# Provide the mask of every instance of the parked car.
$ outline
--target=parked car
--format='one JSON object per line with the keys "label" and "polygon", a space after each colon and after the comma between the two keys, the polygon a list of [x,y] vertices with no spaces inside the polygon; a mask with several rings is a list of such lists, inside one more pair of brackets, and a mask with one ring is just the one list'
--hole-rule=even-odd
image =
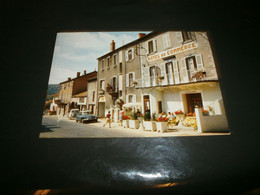
{"label": "parked car", "polygon": [[69,115],[68,113],[68,118],[72,120],[77,118],[75,117],[80,113],[79,109],[71,109]]}
{"label": "parked car", "polygon": [[98,117],[96,115],[90,114],[91,110],[90,112],[82,111],[84,112],[79,112],[81,113],[77,115],[76,118],[76,122],[83,122],[81,123],[88,122],[96,122],[98,121]]}

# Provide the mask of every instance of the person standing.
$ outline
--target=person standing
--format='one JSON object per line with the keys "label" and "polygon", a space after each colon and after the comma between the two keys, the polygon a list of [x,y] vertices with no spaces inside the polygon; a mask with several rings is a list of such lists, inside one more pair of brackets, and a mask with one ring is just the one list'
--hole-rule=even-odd
{"label": "person standing", "polygon": [[106,124],[109,124],[109,128],[111,128],[111,121],[110,117],[111,117],[110,111],[108,111],[108,114],[106,116],[106,121],[104,125],[103,123],[103,127],[105,127]]}
{"label": "person standing", "polygon": [[119,116],[120,126],[122,126],[122,123],[124,112],[125,111],[121,110],[119,112]]}

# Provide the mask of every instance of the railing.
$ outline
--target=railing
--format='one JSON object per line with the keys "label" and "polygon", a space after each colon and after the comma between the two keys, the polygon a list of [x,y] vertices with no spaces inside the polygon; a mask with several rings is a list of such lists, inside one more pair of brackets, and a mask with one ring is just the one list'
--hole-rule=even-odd
{"label": "railing", "polygon": [[174,73],[147,77],[138,79],[135,80],[135,87],[138,88],[149,87],[160,86],[173,85],[189,83],[193,83],[201,81],[208,81],[210,80],[217,81],[218,79],[216,75],[217,74],[212,74],[216,76],[207,76],[207,72],[202,70],[203,71],[190,70],[189,71],[185,71],[185,72],[180,74],[178,73]]}

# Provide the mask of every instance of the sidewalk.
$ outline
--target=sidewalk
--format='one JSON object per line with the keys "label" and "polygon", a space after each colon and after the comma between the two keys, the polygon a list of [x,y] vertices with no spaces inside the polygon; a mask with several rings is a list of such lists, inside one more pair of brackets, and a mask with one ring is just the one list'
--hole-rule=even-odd
{"label": "sidewalk", "polygon": [[[123,132],[131,134],[131,137],[168,137],[187,136],[203,136],[230,135],[230,133],[199,133],[198,131],[194,131],[194,129],[190,127],[184,127],[180,128],[176,127],[172,127],[165,132],[164,133],[153,131],[154,132],[148,131],[146,131],[141,128],[137,129],[123,128],[125,127],[120,126],[119,122],[112,122],[111,124],[111,128],[109,128],[108,124],[104,127],[103,128],[103,124],[105,124],[105,118],[103,119],[98,119],[98,122],[94,123],[87,123],[84,125],[99,127],[104,129],[104,131],[108,131],[117,133],[119,132]],[[63,117],[59,120],[65,120],[70,122],[75,123],[75,120],[71,120],[66,117]],[[50,115],[52,116],[46,116],[52,118],[57,118],[58,121],[58,116],[54,115]]]}

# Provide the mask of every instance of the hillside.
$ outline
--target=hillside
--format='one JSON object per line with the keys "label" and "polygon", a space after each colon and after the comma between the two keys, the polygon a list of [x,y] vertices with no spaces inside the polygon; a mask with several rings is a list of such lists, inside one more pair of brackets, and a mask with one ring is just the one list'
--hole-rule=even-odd
{"label": "hillside", "polygon": [[58,92],[60,87],[59,84],[49,84],[48,87],[48,95],[52,95],[57,93]]}

